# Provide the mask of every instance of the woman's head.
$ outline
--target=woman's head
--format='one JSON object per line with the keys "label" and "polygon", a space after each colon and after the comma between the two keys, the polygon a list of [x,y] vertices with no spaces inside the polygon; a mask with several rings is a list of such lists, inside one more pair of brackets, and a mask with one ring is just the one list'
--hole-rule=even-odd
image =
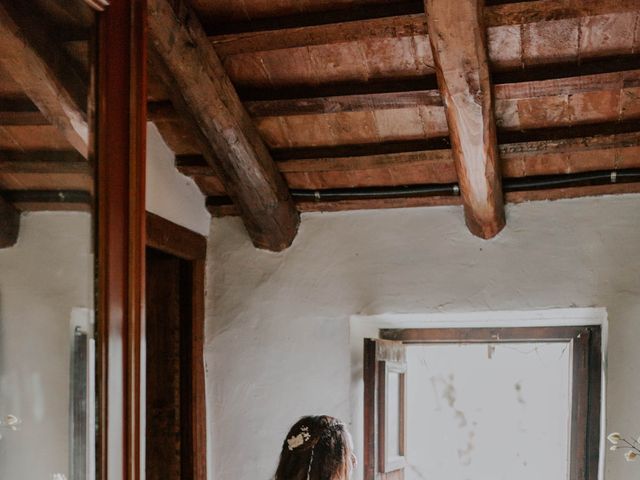
{"label": "woman's head", "polygon": [[352,471],[356,465],[351,436],[341,421],[329,416],[307,416],[299,420],[290,430],[283,444],[279,465],[275,476],[275,480],[349,480]]}

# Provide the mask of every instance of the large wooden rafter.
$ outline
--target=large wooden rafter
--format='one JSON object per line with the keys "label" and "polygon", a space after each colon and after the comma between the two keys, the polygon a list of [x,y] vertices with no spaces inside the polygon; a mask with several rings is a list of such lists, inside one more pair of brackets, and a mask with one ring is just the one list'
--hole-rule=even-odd
{"label": "large wooden rafter", "polygon": [[279,251],[290,245],[297,231],[299,216],[285,183],[251,119],[242,104],[217,55],[197,19],[182,2],[173,2],[173,6],[166,0],[149,0],[149,42],[152,59],[173,95],[172,101],[181,114],[189,118],[196,126],[205,146],[204,156],[217,172],[241,213],[244,223],[256,247]]}
{"label": "large wooden rafter", "polygon": [[7,2],[0,5],[0,63],[23,88],[26,94],[50,123],[58,128],[72,146],[86,158],[88,154],[88,129],[86,109],[87,93],[87,83],[69,67],[70,62],[68,58],[57,45],[52,44],[52,39],[29,11],[27,2]]}
{"label": "large wooden rafter", "polygon": [[473,234],[485,239],[494,237],[505,226],[505,221],[492,94],[488,65],[483,15],[483,0],[462,0],[455,2],[447,0],[425,0],[429,36],[436,68],[436,72],[445,108],[451,141],[453,158],[455,163],[464,207],[467,226]]}

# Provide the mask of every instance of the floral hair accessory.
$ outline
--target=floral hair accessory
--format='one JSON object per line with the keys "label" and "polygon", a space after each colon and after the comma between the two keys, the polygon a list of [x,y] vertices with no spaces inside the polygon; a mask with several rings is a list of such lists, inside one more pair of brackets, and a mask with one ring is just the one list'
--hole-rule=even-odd
{"label": "floral hair accessory", "polygon": [[306,426],[302,426],[300,429],[300,433],[291,437],[291,438],[287,439],[288,449],[291,451],[300,446],[310,439],[311,436],[309,432],[309,428]]}

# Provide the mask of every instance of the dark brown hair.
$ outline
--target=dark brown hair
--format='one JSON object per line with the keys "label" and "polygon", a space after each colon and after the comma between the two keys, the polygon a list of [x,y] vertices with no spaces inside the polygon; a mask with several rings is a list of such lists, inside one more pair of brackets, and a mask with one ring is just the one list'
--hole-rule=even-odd
{"label": "dark brown hair", "polygon": [[302,418],[291,428],[284,441],[275,480],[348,480],[356,464],[351,437],[344,424],[337,419],[329,416],[308,416]]}

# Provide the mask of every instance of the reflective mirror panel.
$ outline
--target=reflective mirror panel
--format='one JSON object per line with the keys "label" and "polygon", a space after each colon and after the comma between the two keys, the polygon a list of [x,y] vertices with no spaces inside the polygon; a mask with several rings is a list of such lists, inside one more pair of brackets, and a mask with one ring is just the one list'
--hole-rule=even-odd
{"label": "reflective mirror panel", "polygon": [[93,105],[91,84],[95,12],[82,0],[0,0],[0,480],[75,480],[95,478],[95,413],[94,264],[93,211],[95,187],[90,142]]}

